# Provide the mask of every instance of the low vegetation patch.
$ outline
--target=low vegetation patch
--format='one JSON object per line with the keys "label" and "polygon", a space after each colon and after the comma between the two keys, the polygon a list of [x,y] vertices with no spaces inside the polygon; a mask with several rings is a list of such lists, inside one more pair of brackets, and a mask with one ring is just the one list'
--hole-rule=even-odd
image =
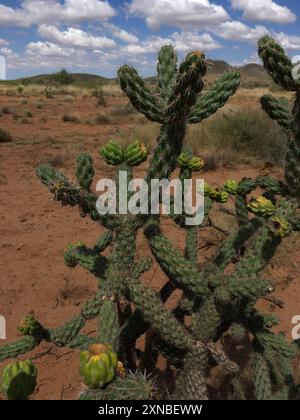
{"label": "low vegetation patch", "polygon": [[79,118],[77,116],[69,114],[64,114],[62,118],[63,120],[63,122],[71,122],[75,123],[79,122]]}
{"label": "low vegetation patch", "polygon": [[11,135],[4,129],[0,127],[0,143],[3,143],[12,141]]}

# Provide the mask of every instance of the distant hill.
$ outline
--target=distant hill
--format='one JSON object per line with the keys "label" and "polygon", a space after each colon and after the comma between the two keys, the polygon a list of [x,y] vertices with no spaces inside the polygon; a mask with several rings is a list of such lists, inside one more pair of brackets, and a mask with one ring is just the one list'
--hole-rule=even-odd
{"label": "distant hill", "polygon": [[208,64],[208,70],[207,74],[210,76],[217,75],[219,75],[227,71],[232,68],[229,64],[224,61],[220,60],[207,60]]}
{"label": "distant hill", "polygon": [[[71,75],[75,85],[82,85],[91,87],[111,82],[116,79],[111,79],[96,75],[92,74],[82,73],[72,73]],[[39,84],[46,83],[50,81],[53,75],[51,74],[43,74],[30,77],[26,77],[18,79],[7,81],[2,81],[3,83],[17,85],[26,82],[26,84]]]}
{"label": "distant hill", "polygon": [[[270,86],[271,80],[263,66],[255,63],[251,63],[246,65],[235,68],[240,71],[242,78],[242,87],[254,87]],[[218,77],[224,72],[232,70],[233,67],[224,61],[216,60],[209,60],[208,63],[209,69],[207,73],[207,80],[210,82],[214,80]]]}
{"label": "distant hill", "polygon": [[[236,68],[241,72],[242,78],[242,86],[247,87],[257,87],[270,85],[271,80],[264,68],[258,64],[252,63]],[[118,79],[114,78],[110,79],[98,75],[83,73],[73,73],[72,76],[75,85],[93,88],[102,84],[114,82]],[[234,68],[224,61],[220,60],[208,60],[208,70],[206,78],[208,84],[212,82],[225,72]],[[34,84],[38,83],[49,82],[52,76],[49,74],[43,74],[35,76],[9,81],[0,81],[0,85],[2,83],[16,85],[21,84],[25,79],[28,84]],[[144,80],[151,84],[155,83],[157,77],[148,77]]]}

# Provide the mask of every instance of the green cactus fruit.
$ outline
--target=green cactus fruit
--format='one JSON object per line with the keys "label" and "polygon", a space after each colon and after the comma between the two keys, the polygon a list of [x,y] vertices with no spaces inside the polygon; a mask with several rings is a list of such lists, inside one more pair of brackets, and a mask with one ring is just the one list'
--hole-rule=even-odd
{"label": "green cactus fruit", "polygon": [[229,199],[229,195],[228,192],[224,191],[218,191],[215,200],[219,203],[223,204],[227,203],[228,199]]}
{"label": "green cactus fruit", "polygon": [[184,153],[181,153],[177,160],[177,166],[182,169],[187,169],[189,167],[190,157],[188,154],[189,153],[182,152]]}
{"label": "green cactus fruit", "polygon": [[103,158],[107,164],[112,165],[114,166],[119,165],[124,162],[124,158],[125,158],[123,149],[122,148],[117,142],[110,140],[100,151],[100,153]]}
{"label": "green cactus fruit", "polygon": [[78,248],[82,247],[85,245],[81,242],[78,242],[74,244],[68,244],[66,251],[64,254],[64,262],[67,267],[71,268],[75,268],[78,264],[79,261],[78,258],[77,252]]}
{"label": "green cactus fruit", "polygon": [[201,171],[199,170],[203,169],[205,162],[204,164],[204,160],[198,157],[194,157],[189,161],[188,166],[188,168],[193,171],[196,172]]}
{"label": "green cactus fruit", "polygon": [[90,189],[93,179],[95,173],[93,165],[93,160],[90,155],[84,153],[84,154],[79,155],[76,160],[76,174],[77,180],[80,186],[85,189],[88,190]]}
{"label": "green cactus fruit", "polygon": [[6,395],[9,400],[24,400],[28,398],[34,391],[36,386],[37,376],[37,370],[30,360],[26,360],[24,361],[18,361],[8,365],[4,369],[2,375],[1,389]]}
{"label": "green cactus fruit", "polygon": [[278,237],[283,238],[287,236],[290,232],[291,231],[291,227],[289,223],[286,219],[279,217],[272,217],[268,222],[268,227],[273,234]]}
{"label": "green cactus fruit", "polygon": [[139,165],[147,159],[148,155],[148,151],[147,147],[143,144],[139,143],[140,142],[136,141],[135,142],[129,145],[125,153],[125,159],[126,163],[130,166],[137,166]]}
{"label": "green cactus fruit", "polygon": [[260,196],[255,199],[251,200],[247,207],[249,211],[260,217],[269,217],[273,215],[275,211],[275,207],[271,201],[262,196]]}
{"label": "green cactus fruit", "polygon": [[33,312],[32,312],[23,319],[19,324],[18,330],[20,331],[22,335],[27,336],[40,337],[43,333],[43,328],[41,324],[37,321]]}
{"label": "green cactus fruit", "polygon": [[110,383],[115,379],[118,363],[118,357],[110,345],[102,344],[97,344],[89,346],[89,351],[85,351],[80,353],[80,373],[84,380],[85,385],[92,389],[99,388],[103,388]]}
{"label": "green cactus fruit", "polygon": [[238,187],[238,183],[234,180],[227,180],[225,183],[223,188],[225,192],[226,192],[230,195],[236,195]]}
{"label": "green cactus fruit", "polygon": [[199,193],[203,194],[203,192],[205,197],[210,197],[210,196],[214,190],[208,183],[204,182],[204,192],[202,186],[200,186],[198,190],[199,192]]}

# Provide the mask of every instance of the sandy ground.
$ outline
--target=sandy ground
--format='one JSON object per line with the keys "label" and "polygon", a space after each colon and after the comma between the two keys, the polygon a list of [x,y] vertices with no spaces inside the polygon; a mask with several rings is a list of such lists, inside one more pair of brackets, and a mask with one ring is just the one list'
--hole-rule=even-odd
{"label": "sandy ground", "polygon": [[[17,325],[24,315],[34,310],[38,319],[48,327],[58,326],[77,313],[84,303],[97,289],[96,282],[92,275],[80,268],[69,269],[64,266],[62,253],[69,242],[83,241],[90,247],[101,236],[102,228],[97,226],[88,218],[84,219],[80,218],[77,209],[64,208],[54,201],[49,193],[40,183],[35,175],[36,166],[47,157],[63,157],[61,165],[68,176],[74,179],[73,162],[74,156],[81,150],[89,150],[95,161],[98,177],[111,174],[99,157],[97,151],[101,143],[119,130],[130,129],[130,122],[123,120],[118,125],[90,126],[83,124],[62,123],[61,118],[62,113],[71,111],[75,107],[81,119],[88,118],[95,113],[95,101],[87,100],[83,103],[76,99],[74,105],[53,99],[43,110],[36,110],[31,100],[26,108],[34,110],[34,116],[30,124],[14,123],[11,115],[3,115],[0,119],[0,126],[9,129],[15,141],[11,143],[0,144],[0,205],[1,209],[0,230],[0,314],[5,316],[7,323],[7,339],[0,343],[4,344],[18,338]],[[26,357],[32,358],[39,371],[39,385],[32,399],[75,399],[81,388],[81,380],[78,371],[78,352],[67,349],[59,349],[48,343],[43,343]],[[264,301],[258,304],[263,308],[275,313],[282,319],[277,331],[284,331],[290,339],[292,326],[291,321],[293,316],[300,313],[299,297],[300,291],[299,273],[300,261],[300,249],[292,249],[285,263],[279,267],[274,263],[270,273],[274,275],[277,285],[276,296],[286,302],[283,310]],[[242,167],[234,169],[226,169],[204,175],[208,182],[222,183],[226,179],[257,175],[257,169]],[[144,281],[147,286],[159,289],[167,279],[155,263],[152,268],[144,277]],[[176,239],[176,247],[183,249],[184,237],[182,230],[173,226],[170,221],[166,221],[163,228],[170,239]],[[138,256],[149,255],[148,245],[141,232],[138,238]],[[0,105],[17,106],[20,100],[12,97],[9,104],[6,98],[0,97]],[[84,331],[92,334],[96,328],[96,322],[89,322]],[[70,297],[64,299],[62,289],[71,289]],[[179,294],[175,294],[168,303],[171,308]],[[200,251],[199,262],[204,256],[203,251]],[[0,370],[9,362],[0,363]],[[201,240],[199,246],[205,243]]]}

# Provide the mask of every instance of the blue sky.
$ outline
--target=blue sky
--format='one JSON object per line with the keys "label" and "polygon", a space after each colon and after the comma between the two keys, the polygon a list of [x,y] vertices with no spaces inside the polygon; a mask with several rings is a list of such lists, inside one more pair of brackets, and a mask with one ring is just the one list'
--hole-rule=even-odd
{"label": "blue sky", "polygon": [[155,74],[156,54],[161,45],[172,43],[181,59],[188,51],[197,49],[204,50],[209,58],[225,60],[233,65],[240,65],[252,62],[258,62],[256,51],[257,40],[266,33],[271,33],[286,49],[291,57],[300,58],[300,35],[298,18],[300,18],[300,2],[294,0],[118,0],[0,0],[0,52],[7,60],[7,77],[11,79],[36,74],[52,72],[64,67],[73,72],[89,72],[109,77],[115,77],[118,67],[125,63],[133,65],[145,76]]}

